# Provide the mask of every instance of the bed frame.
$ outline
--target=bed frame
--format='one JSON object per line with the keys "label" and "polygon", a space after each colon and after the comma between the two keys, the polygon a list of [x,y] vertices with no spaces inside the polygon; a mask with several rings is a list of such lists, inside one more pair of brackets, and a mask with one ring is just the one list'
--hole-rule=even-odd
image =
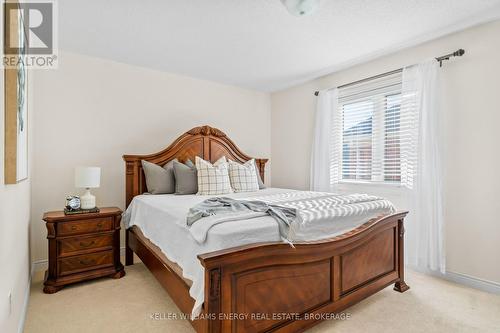
{"label": "bed frame", "polygon": [[[205,298],[201,318],[190,322],[198,333],[260,332],[299,332],[321,321],[332,317],[331,313],[337,313],[394,283],[394,291],[403,292],[409,289],[404,280],[404,231],[403,222],[406,211],[368,221],[352,231],[327,240],[296,244],[294,248],[279,242],[252,244],[199,255],[199,259],[205,270]],[[184,161],[198,156],[212,162],[223,156],[243,163],[251,158],[241,152],[238,148],[221,130],[208,126],[201,126],[189,130],[161,152],[149,155],[125,155],[126,169],[126,201],[127,207],[134,196],[146,192],[145,180],[140,160],[145,160],[161,165],[175,158]],[[126,265],[132,265],[135,252],[170,295],[181,311],[190,315],[194,302],[190,296],[188,283],[174,271],[154,245],[133,227],[126,230]],[[263,179],[267,159],[256,159],[257,166]]]}

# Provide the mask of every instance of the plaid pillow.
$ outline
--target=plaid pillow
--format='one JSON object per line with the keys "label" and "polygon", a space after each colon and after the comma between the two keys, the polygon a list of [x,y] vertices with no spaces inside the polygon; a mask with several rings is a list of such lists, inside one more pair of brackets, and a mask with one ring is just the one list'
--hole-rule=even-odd
{"label": "plaid pillow", "polygon": [[250,192],[259,190],[259,187],[257,175],[257,171],[255,165],[255,161],[256,160],[252,159],[242,164],[229,160],[229,176],[231,185],[235,192]]}
{"label": "plaid pillow", "polygon": [[198,195],[215,195],[231,193],[233,192],[231,188],[229,177],[227,160],[224,156],[212,164],[196,156],[195,164],[196,164],[198,183]]}

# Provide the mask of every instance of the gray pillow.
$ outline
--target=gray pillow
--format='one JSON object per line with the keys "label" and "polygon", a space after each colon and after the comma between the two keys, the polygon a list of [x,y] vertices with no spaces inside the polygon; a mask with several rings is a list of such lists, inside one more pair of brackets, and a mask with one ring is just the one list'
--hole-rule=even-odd
{"label": "gray pillow", "polygon": [[174,162],[177,162],[177,158],[173,160],[168,162],[162,167],[156,164],[143,160],[141,161],[142,165],[145,175],[146,181],[146,185],[149,193],[154,194],[167,194],[175,192],[175,180],[174,176],[173,167]]}
{"label": "gray pillow", "polygon": [[258,183],[259,189],[264,189],[267,187],[264,184],[260,174],[259,169],[257,166],[257,164],[255,160],[254,159],[255,163],[255,168],[256,170]]}
{"label": "gray pillow", "polygon": [[191,194],[195,194],[198,192],[198,188],[197,171],[195,166],[191,160],[187,160],[184,164],[177,161],[173,162],[173,167],[175,179],[175,194],[182,195]]}

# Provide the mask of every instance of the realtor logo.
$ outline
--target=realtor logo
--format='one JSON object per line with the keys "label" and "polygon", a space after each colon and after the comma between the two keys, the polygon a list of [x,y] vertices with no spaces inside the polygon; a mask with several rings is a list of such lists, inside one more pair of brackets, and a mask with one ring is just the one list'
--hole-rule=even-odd
{"label": "realtor logo", "polygon": [[58,56],[55,54],[56,48],[55,2],[49,0],[41,1],[28,1],[4,2],[5,33],[4,34],[4,58],[3,65],[6,67],[17,67],[21,61],[27,67],[50,68],[54,68]]}

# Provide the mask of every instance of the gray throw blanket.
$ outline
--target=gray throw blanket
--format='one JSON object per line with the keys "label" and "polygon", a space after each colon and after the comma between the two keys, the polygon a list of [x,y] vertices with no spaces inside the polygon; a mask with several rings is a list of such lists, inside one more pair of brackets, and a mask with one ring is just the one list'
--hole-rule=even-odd
{"label": "gray throw blanket", "polygon": [[187,225],[191,227],[196,222],[203,218],[210,217],[215,217],[202,228],[204,235],[200,235],[200,237],[196,237],[196,232],[191,232],[197,241],[204,241],[209,228],[219,223],[238,220],[255,217],[269,215],[277,221],[279,227],[280,235],[287,241],[291,243],[288,236],[291,223],[297,218],[297,209],[269,204],[263,201],[251,200],[237,200],[226,197],[214,197],[203,201],[190,209],[187,216]]}

